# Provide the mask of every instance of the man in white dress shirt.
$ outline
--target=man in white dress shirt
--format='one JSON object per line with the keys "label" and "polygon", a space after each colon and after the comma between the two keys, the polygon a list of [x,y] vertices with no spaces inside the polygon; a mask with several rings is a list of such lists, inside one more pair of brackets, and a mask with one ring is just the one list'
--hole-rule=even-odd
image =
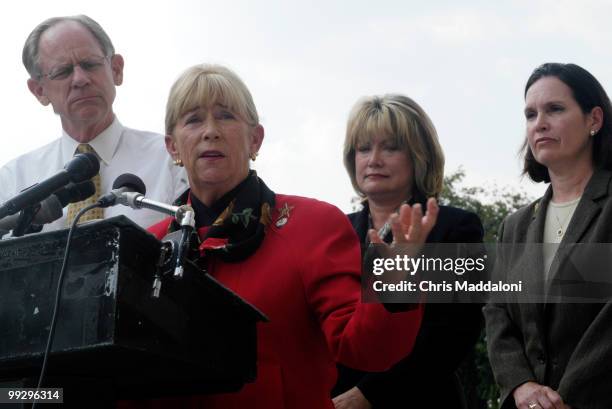
{"label": "man in white dress shirt", "polygon": [[[116,177],[124,173],[132,173],[140,177],[146,185],[148,198],[169,204],[187,188],[187,179],[183,169],[175,166],[166,150],[163,135],[130,129],[123,126],[114,115],[112,107],[116,93],[115,87],[122,84],[124,63],[123,56],[116,54],[110,39],[99,24],[87,16],[80,16],[51,18],[38,25],[27,38],[23,51],[23,62],[30,76],[27,82],[29,89],[42,105],[51,106],[60,119],[63,131],[60,137],[47,145],[16,158],[0,169],[0,203],[11,198],[22,190],[56,173],[72,158],[80,144],[86,144],[94,150],[100,161],[101,194],[109,192]],[[147,227],[162,219],[164,215],[147,210],[133,210],[124,206],[117,206],[103,210],[105,219],[122,213],[143,227]],[[66,213],[64,208],[64,217],[45,226],[45,230],[67,228]]]}

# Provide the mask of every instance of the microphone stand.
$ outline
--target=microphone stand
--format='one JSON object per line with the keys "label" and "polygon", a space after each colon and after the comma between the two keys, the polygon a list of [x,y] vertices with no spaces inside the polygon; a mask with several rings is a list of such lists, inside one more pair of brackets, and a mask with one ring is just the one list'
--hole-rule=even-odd
{"label": "microphone stand", "polygon": [[35,205],[27,206],[21,210],[17,223],[17,225],[13,230],[12,237],[21,237],[26,233],[38,211],[39,211],[42,204],[38,203]]}
{"label": "microphone stand", "polygon": [[195,229],[195,213],[191,206],[185,205],[179,207],[176,213],[176,218],[179,222],[181,226],[181,237],[179,243],[179,248],[177,254],[176,266],[174,273],[174,277],[178,279],[183,277],[184,268],[183,263],[185,256],[189,249],[191,236]]}
{"label": "microphone stand", "polygon": [[[117,202],[135,209],[145,208],[174,216],[181,227],[181,235],[176,255],[176,261],[173,276],[176,280],[183,278],[184,268],[183,266],[185,257],[189,249],[191,236],[195,229],[195,213],[192,207],[188,205],[179,206],[175,206],[147,199],[141,193],[135,192],[126,192],[117,199]],[[161,277],[156,276],[153,285],[153,295],[158,297],[161,286]]]}

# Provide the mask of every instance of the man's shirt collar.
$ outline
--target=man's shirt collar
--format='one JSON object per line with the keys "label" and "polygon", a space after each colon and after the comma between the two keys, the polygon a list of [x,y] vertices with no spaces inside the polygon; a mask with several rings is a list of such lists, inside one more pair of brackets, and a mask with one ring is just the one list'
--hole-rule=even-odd
{"label": "man's shirt collar", "polygon": [[[116,117],[115,117],[111,125],[95,137],[95,138],[88,143],[95,151],[98,156],[104,164],[108,166],[114,156],[120,141],[121,136],[123,132],[123,127]],[[63,130],[62,133],[62,155],[64,159],[64,162],[68,162],[74,155],[77,148],[80,143],[74,139]]]}

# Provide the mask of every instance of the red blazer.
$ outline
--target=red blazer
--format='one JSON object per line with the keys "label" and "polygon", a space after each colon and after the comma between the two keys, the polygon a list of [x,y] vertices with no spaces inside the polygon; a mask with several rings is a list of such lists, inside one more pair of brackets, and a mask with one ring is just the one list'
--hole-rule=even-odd
{"label": "red blazer", "polygon": [[[210,261],[208,272],[268,316],[271,322],[258,324],[258,365],[257,380],[235,393],[162,400],[153,405],[158,407],[221,408],[309,409],[334,408],[329,394],[336,381],[336,362],[367,371],[383,371],[410,353],[423,315],[421,308],[406,312],[390,313],[380,304],[361,304],[360,299],[360,248],[357,236],[345,215],[332,205],[311,199],[277,194],[271,222],[260,248],[245,261],[237,263],[225,263],[217,259]],[[171,220],[167,219],[148,229],[160,238],[164,236]],[[290,208],[286,223],[282,225],[280,208]]]}

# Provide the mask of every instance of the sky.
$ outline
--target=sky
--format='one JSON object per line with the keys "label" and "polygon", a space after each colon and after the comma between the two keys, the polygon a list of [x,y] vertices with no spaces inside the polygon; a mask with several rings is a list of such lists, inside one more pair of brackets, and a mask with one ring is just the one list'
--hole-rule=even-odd
{"label": "sky", "polygon": [[111,37],[117,51],[125,58],[124,83],[117,90],[114,111],[122,123],[128,127],[163,133],[164,113],[168,89],[183,70],[197,63],[218,63],[228,66],[240,76],[251,90],[265,131],[265,139],[254,167],[272,190],[281,193],[309,196],[330,202],[349,212],[355,195],[342,163],[342,147],[349,110],[361,96],[400,92],[416,100],[433,119],[446,159],[446,174],[461,168],[466,172],[465,184],[522,190],[534,198],[542,194],[545,186],[520,177],[521,163],[517,153],[524,138],[523,87],[532,70],[544,62],[573,62],[589,70],[609,92],[612,85],[612,55],[610,51],[612,2],[551,0],[513,1],[363,1],[359,0],[263,1],[245,0],[223,1],[117,1],[93,2],[58,0],[50,2],[11,3],[0,26],[0,77],[4,81],[0,107],[3,132],[0,153],[0,166],[19,155],[51,141],[61,134],[60,122],[50,107],[42,107],[26,88],[27,74],[21,63],[21,51],[27,35],[40,21],[53,16],[86,14],[98,21]]}

